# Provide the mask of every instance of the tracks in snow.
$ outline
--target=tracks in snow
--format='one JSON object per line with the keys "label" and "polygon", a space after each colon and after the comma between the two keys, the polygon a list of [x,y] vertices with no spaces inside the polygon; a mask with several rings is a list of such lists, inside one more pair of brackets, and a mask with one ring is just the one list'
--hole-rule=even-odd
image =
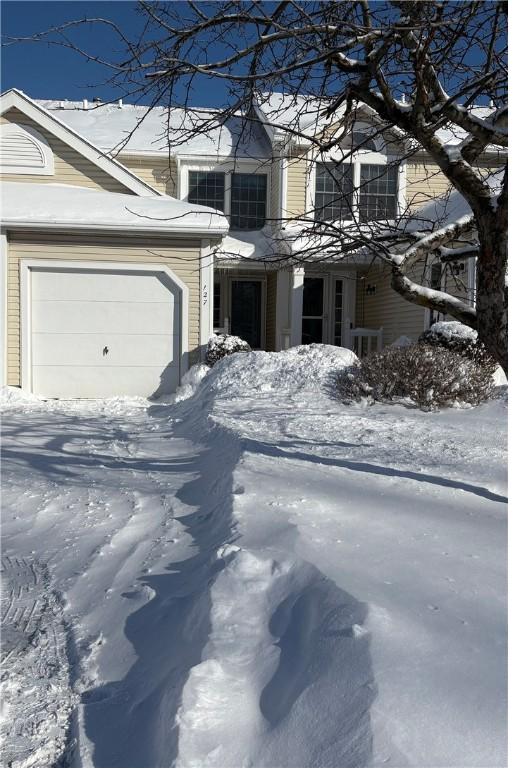
{"label": "tracks in snow", "polygon": [[38,560],[5,554],[2,558],[2,597],[1,601],[2,623],[2,672],[0,682],[3,711],[2,723],[3,753],[4,764],[13,768],[55,766],[69,748],[70,714],[76,702],[69,684],[68,634],[59,597],[52,587],[47,567]]}

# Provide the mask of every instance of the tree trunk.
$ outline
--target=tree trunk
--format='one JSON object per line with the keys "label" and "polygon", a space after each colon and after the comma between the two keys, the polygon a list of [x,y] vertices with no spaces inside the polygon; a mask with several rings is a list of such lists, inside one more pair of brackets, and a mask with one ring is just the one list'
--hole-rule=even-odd
{"label": "tree trunk", "polygon": [[476,302],[477,314],[477,325],[479,337],[487,349],[500,365],[508,377],[508,292],[506,287],[508,256],[508,230],[504,223],[496,221],[497,216],[491,216],[480,222],[478,229],[480,246],[477,270]]}

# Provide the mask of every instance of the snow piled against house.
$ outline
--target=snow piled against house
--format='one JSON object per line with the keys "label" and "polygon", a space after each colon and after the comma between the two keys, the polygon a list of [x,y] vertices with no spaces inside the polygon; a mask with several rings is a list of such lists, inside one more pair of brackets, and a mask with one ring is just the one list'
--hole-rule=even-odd
{"label": "snow piled against house", "polygon": [[239,396],[267,392],[290,392],[320,390],[333,385],[339,372],[357,361],[356,355],[350,350],[329,345],[314,344],[295,347],[276,353],[256,351],[247,354],[239,353],[226,358],[214,367],[206,381],[206,388],[213,393],[227,393],[231,396]]}

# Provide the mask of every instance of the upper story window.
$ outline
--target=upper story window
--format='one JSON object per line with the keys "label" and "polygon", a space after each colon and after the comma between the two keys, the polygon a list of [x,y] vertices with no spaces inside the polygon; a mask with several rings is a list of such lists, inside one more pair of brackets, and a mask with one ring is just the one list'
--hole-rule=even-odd
{"label": "upper story window", "polygon": [[260,229],[265,225],[267,212],[267,175],[254,173],[230,173],[212,170],[188,170],[188,191],[187,198],[189,202],[207,206],[223,211],[230,219],[231,230],[253,230]]}
{"label": "upper story window", "polygon": [[[372,136],[368,128],[351,131],[329,162],[317,162],[315,168],[315,181],[314,188],[310,190],[311,204],[316,220],[334,221],[354,220],[362,222],[390,220],[396,218],[399,205],[399,168],[394,156],[388,157],[385,142],[378,136]],[[312,192],[314,197],[312,206]]]}
{"label": "upper story window", "polygon": [[266,219],[267,179],[266,174],[253,174],[233,173],[231,181],[231,229],[236,230],[255,230],[260,229],[264,226]]}
{"label": "upper story window", "polygon": [[393,220],[397,214],[397,205],[398,193],[397,186],[398,168],[393,166],[370,164],[360,164],[360,186],[358,194],[358,208],[360,221],[364,222],[380,220]]}
{"label": "upper story window", "polygon": [[0,172],[4,174],[31,175],[54,175],[54,158],[52,150],[45,138],[36,130],[28,126],[11,123],[7,123],[1,126],[0,139],[1,156],[0,163]]}
{"label": "upper story window", "polygon": [[315,213],[315,218],[330,221],[352,218],[353,204],[353,169],[351,165],[338,166],[319,163],[316,168]]}
{"label": "upper story window", "polygon": [[190,203],[202,205],[224,211],[225,201],[225,174],[218,172],[194,171],[189,171],[189,185],[188,200]]}
{"label": "upper story window", "polygon": [[370,151],[377,152],[377,147],[374,139],[366,133],[361,131],[352,131],[352,145],[354,149],[358,149],[366,151]]}

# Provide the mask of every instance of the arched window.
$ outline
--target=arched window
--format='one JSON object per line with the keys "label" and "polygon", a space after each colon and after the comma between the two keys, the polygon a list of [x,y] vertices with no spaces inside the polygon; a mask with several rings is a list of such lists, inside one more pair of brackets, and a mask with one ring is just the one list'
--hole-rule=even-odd
{"label": "arched window", "polygon": [[1,125],[0,132],[0,172],[4,174],[29,175],[54,175],[54,158],[52,150],[45,138],[36,130],[28,126],[12,123]]}
{"label": "arched window", "polygon": [[370,136],[366,133],[362,131],[352,131],[352,146],[354,150],[372,151],[374,152],[378,151],[375,140]]}

